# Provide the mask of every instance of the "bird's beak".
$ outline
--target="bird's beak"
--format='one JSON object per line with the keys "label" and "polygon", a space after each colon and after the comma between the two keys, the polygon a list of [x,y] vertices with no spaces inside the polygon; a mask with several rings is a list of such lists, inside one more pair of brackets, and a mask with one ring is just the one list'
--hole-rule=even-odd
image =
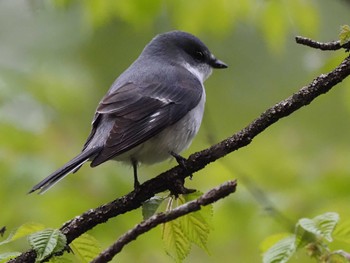
{"label": "bird's beak", "polygon": [[221,69],[229,67],[228,66],[228,65],[222,61],[217,59],[213,56],[212,56],[209,63],[213,68]]}

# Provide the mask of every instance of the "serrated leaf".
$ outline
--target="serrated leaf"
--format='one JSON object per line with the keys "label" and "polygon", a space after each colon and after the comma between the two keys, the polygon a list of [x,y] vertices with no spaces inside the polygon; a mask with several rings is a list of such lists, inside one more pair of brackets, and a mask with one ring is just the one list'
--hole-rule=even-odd
{"label": "serrated leaf", "polygon": [[285,238],[290,236],[292,234],[288,233],[281,233],[273,235],[267,237],[260,245],[260,249],[263,253],[267,251],[269,249],[275,244],[279,241]]}
{"label": "serrated leaf", "polygon": [[22,253],[18,252],[6,252],[8,253],[4,253],[0,254],[0,263],[5,263],[14,258],[20,255]]}
{"label": "serrated leaf", "polygon": [[210,230],[210,228],[208,224],[200,213],[196,212],[183,216],[179,221],[181,229],[188,240],[194,243],[204,250],[208,253],[208,248],[207,250],[206,243],[207,243]]}
{"label": "serrated leaf", "polygon": [[88,234],[82,234],[81,236],[76,239],[70,244],[70,248],[73,250],[74,254],[80,261],[81,262],[90,262],[97,256],[102,252],[101,247],[98,241],[92,236]]}
{"label": "serrated leaf", "polygon": [[[197,245],[208,253],[209,253],[206,245],[211,227],[211,221],[213,213],[211,204],[202,208],[201,210],[185,215],[175,220],[163,225],[163,240],[167,253],[174,258],[177,262],[181,262],[188,254],[193,243]],[[186,195],[183,195],[176,199],[178,206],[198,198],[203,193],[197,192]],[[173,199],[169,200],[168,208],[170,209],[173,203]]]}
{"label": "serrated leaf", "polygon": [[[211,228],[211,223],[213,215],[213,209],[211,204],[207,206],[203,207],[198,211],[191,213],[179,218],[180,226],[184,234],[188,240],[194,243],[204,250],[209,253],[206,245],[208,240],[209,235]],[[197,198],[203,194],[197,191],[197,192],[190,194],[184,196],[185,202],[191,201]]]}
{"label": "serrated leaf", "polygon": [[155,196],[143,203],[142,207],[142,211],[143,219],[145,220],[149,218],[153,215],[154,215],[157,210],[161,204],[164,200],[164,198],[159,196]]}
{"label": "serrated leaf", "polygon": [[329,212],[324,214],[317,216],[313,219],[303,218],[298,221],[298,226],[299,224],[302,228],[316,236],[320,236],[330,242],[334,239],[332,239],[332,234],[339,220],[339,216],[337,213]]}
{"label": "serrated leaf", "polygon": [[59,252],[65,249],[67,244],[67,240],[65,235],[59,230],[55,230],[58,231],[58,235],[57,244],[53,251],[53,253]]}
{"label": "serrated leaf", "polygon": [[295,234],[295,244],[297,249],[303,247],[308,244],[315,241],[315,235],[307,231],[297,223],[296,225]]}
{"label": "serrated leaf", "polygon": [[183,261],[188,254],[191,248],[191,244],[184,234],[181,228],[180,227],[178,219],[167,223],[163,224],[162,235],[163,242],[165,247],[166,253],[172,257],[176,262],[180,262]]}
{"label": "serrated leaf", "polygon": [[281,240],[276,243],[263,254],[263,263],[284,263],[288,261],[295,252],[296,251],[295,240],[295,235],[291,235]]}
{"label": "serrated leaf", "polygon": [[64,234],[62,233],[57,229],[49,229],[51,228],[38,232],[37,232],[28,236],[28,240],[33,249],[36,251],[37,255],[37,261],[39,261],[56,252],[60,251],[64,249],[66,245],[66,238]]}
{"label": "serrated leaf", "polygon": [[339,35],[340,43],[342,45],[350,41],[350,26],[348,25],[344,25],[341,27],[341,31]]}
{"label": "serrated leaf", "polygon": [[0,245],[2,245],[13,241],[31,234],[44,229],[46,227],[42,224],[32,222],[28,223],[26,223],[22,225],[10,233],[7,239],[1,242],[0,241]]}

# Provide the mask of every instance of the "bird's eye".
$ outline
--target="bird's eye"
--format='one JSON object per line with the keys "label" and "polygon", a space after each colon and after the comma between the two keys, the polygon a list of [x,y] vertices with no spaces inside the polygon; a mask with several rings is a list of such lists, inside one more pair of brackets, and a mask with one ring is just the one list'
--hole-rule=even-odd
{"label": "bird's eye", "polygon": [[195,51],[194,55],[195,59],[200,60],[198,61],[203,61],[204,59],[204,53],[201,51]]}

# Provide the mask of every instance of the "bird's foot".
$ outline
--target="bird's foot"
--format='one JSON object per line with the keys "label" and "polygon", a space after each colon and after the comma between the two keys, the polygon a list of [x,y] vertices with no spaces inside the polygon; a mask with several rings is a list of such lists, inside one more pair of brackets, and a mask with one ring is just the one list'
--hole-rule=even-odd
{"label": "bird's foot", "polygon": [[[176,160],[179,165],[187,171],[189,171],[189,170],[186,164],[186,158],[185,158],[178,154],[172,151],[170,153]],[[191,180],[193,176],[192,174],[192,172],[189,176]]]}

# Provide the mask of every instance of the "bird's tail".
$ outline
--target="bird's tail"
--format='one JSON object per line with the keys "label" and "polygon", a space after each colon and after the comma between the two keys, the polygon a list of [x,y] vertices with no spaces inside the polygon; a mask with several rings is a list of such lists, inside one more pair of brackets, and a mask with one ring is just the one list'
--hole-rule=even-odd
{"label": "bird's tail", "polygon": [[63,166],[51,174],[32,188],[28,193],[31,193],[40,190],[40,194],[44,193],[45,192],[66,176],[72,172],[74,172],[79,169],[82,165],[98,152],[100,150],[97,148],[94,148],[84,151],[75,157]]}

